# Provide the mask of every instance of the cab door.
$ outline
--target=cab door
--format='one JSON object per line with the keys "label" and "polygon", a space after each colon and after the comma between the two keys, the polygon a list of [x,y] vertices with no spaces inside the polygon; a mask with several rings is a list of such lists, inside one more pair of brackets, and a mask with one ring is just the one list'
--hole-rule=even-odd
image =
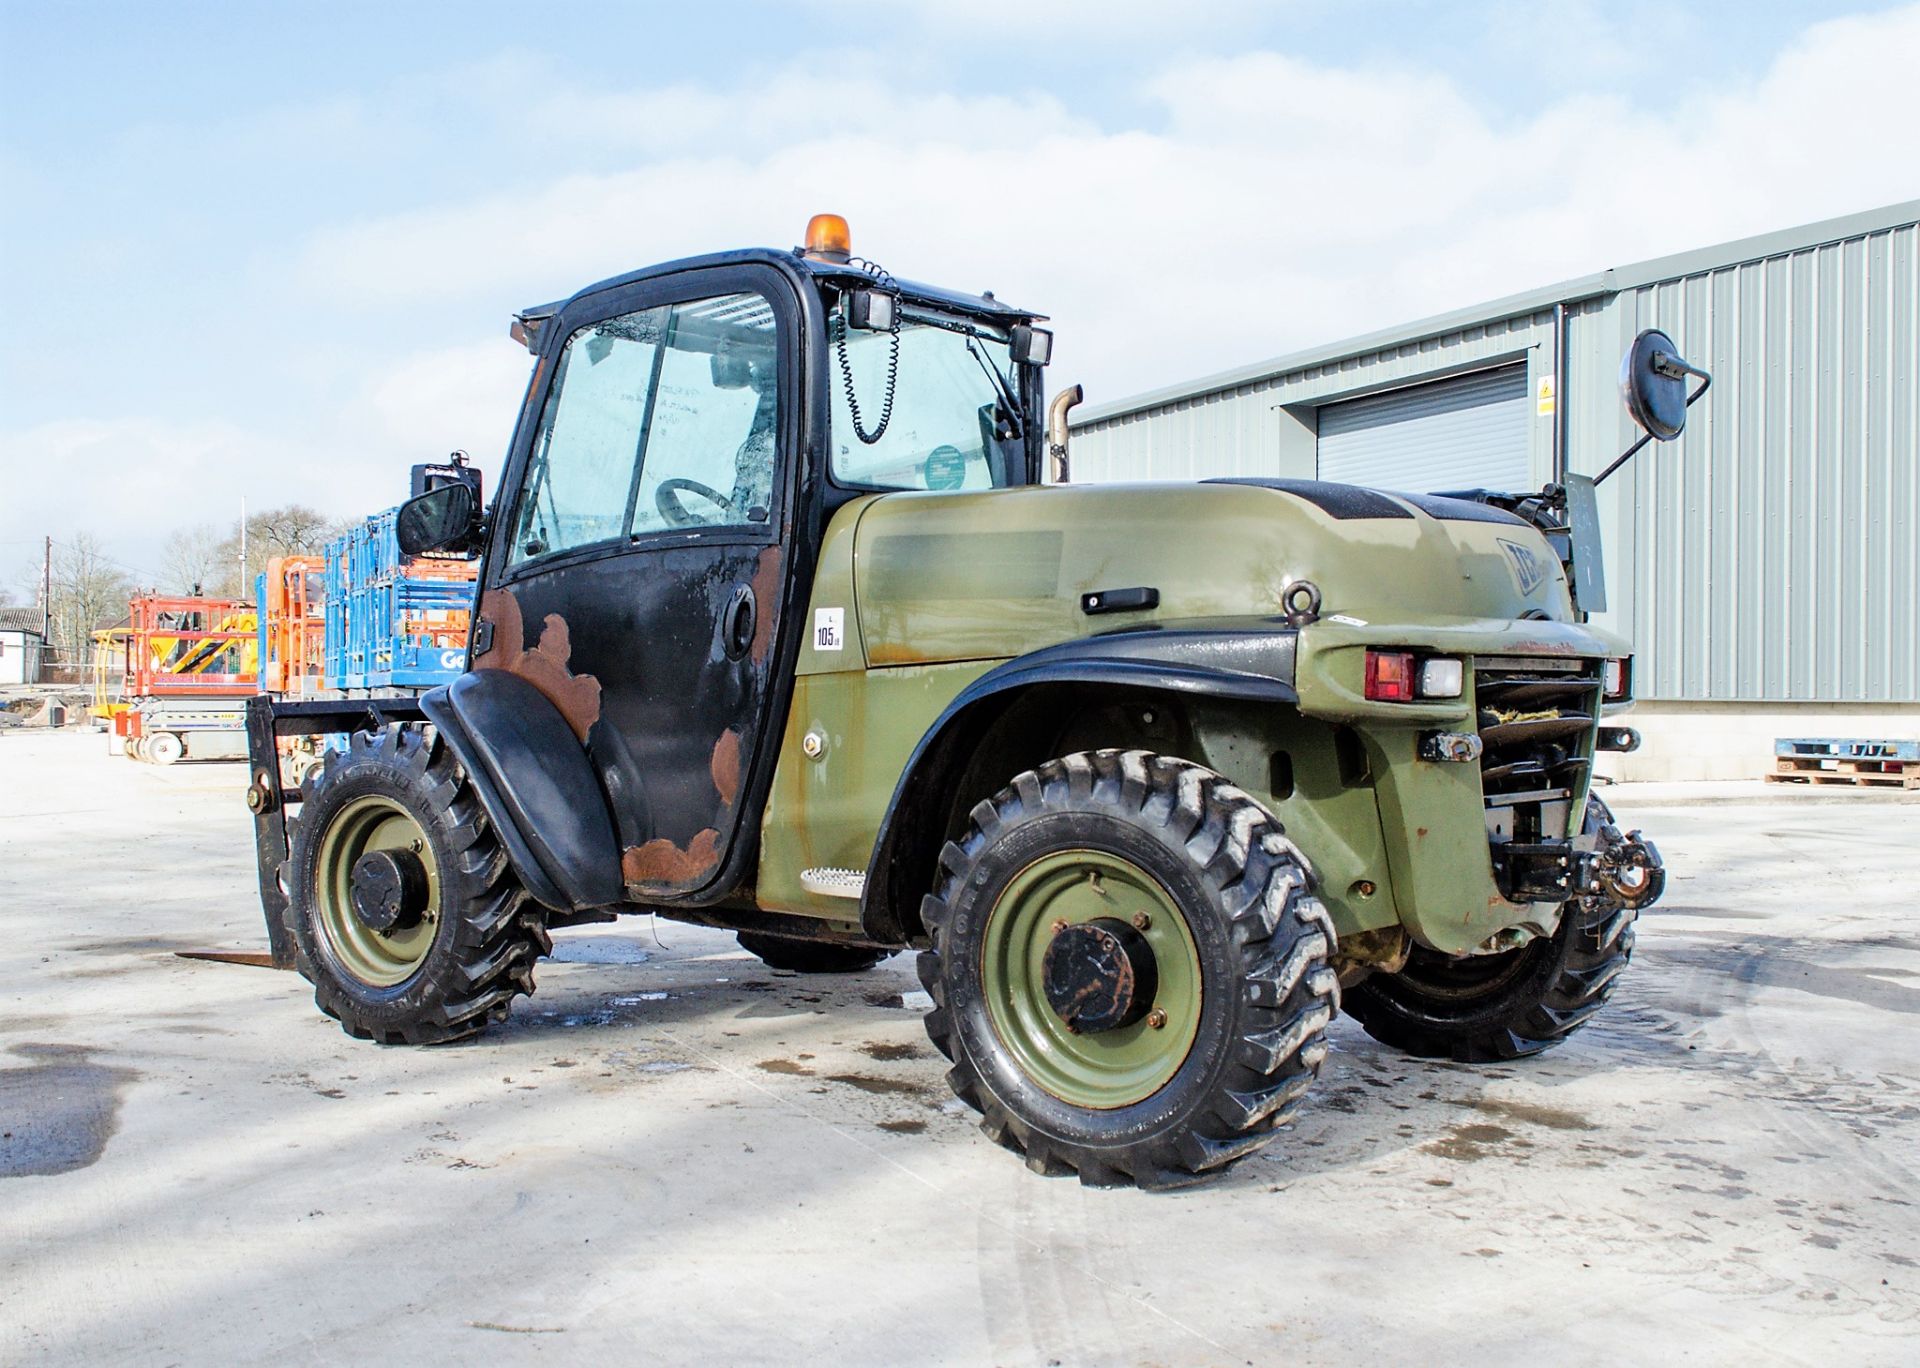
{"label": "cab door", "polygon": [[694,270],[601,292],[571,302],[554,321],[522,418],[493,529],[475,637],[474,666],[521,673],[553,702],[580,738],[606,793],[621,847],[621,875],[630,899],[701,902],[725,894],[727,858],[742,835],[743,797],[770,726],[771,672],[779,632],[800,416],[797,360],[801,310],[785,277],[764,267]]}

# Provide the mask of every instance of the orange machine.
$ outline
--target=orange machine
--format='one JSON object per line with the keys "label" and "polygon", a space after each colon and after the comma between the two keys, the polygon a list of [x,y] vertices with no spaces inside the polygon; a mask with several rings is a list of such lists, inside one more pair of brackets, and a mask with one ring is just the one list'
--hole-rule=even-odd
{"label": "orange machine", "polygon": [[110,706],[114,734],[129,756],[168,765],[181,758],[223,759],[244,757],[244,700],[257,691],[259,678],[258,619],[253,605],[245,600],[142,594],[130,602],[129,625],[125,630],[126,670],[123,700]]}
{"label": "orange machine", "polygon": [[287,699],[312,696],[322,685],[325,641],[325,559],[292,556],[272,558],[256,584],[259,598],[260,630],[259,678],[261,690]]}
{"label": "orange machine", "polygon": [[246,696],[258,691],[257,620],[253,604],[243,600],[149,594],[135,597],[130,604],[127,692],[129,698]]}

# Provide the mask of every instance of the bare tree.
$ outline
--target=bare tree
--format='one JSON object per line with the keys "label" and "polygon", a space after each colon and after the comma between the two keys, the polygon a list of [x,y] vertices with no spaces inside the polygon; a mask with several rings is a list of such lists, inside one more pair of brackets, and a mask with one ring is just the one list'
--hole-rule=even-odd
{"label": "bare tree", "polygon": [[232,538],[216,524],[199,524],[178,530],[169,536],[162,551],[162,587],[170,593],[235,596],[236,558],[229,546]]}
{"label": "bare tree", "polygon": [[[98,540],[89,533],[81,532],[54,543],[49,604],[51,638],[49,644],[60,664],[79,667],[92,660],[92,632],[99,626],[124,618],[133,586],[129,575],[105,555]],[[38,587],[42,568],[37,560],[31,567],[31,581]]]}
{"label": "bare tree", "polygon": [[[263,572],[269,559],[278,556],[322,556],[327,542],[341,535],[347,525],[303,505],[293,504],[248,515],[247,521],[245,581],[239,596],[251,597],[255,576]],[[237,563],[239,554],[238,529],[219,544],[223,563],[230,567]]]}

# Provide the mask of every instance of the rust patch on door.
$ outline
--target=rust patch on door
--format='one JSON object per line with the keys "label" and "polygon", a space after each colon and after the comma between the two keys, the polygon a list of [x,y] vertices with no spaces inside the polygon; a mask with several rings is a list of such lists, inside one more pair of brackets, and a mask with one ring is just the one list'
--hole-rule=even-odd
{"label": "rust patch on door", "polygon": [[779,547],[769,546],[760,553],[751,586],[755,602],[758,608],[749,656],[755,665],[764,664],[772,642],[773,622],[779,604],[781,559]]}
{"label": "rust patch on door", "polygon": [[711,760],[711,772],[714,784],[722,803],[729,808],[733,805],[739,790],[741,778],[741,737],[737,730],[729,729],[716,741]]}
{"label": "rust patch on door", "polygon": [[621,867],[624,880],[630,884],[659,884],[681,886],[693,884],[705,878],[719,863],[719,833],[712,827],[698,833],[684,849],[666,838],[657,838],[639,846],[628,847],[623,853]]}
{"label": "rust patch on door", "polygon": [[600,715],[601,685],[595,676],[573,674],[569,668],[571,650],[569,626],[560,614],[550,614],[544,619],[538,643],[532,649],[525,648],[525,630],[519,603],[509,590],[491,590],[482,596],[479,613],[493,625],[493,635],[489,649],[473,659],[474,668],[499,668],[523,677],[553,703],[583,744]]}
{"label": "rust patch on door", "polygon": [[[704,880],[720,864],[719,832],[711,827],[698,832],[684,848],[663,836],[623,850],[620,870],[627,884],[689,886]],[[741,784],[741,736],[730,728],[716,742],[710,758],[710,771],[723,811],[734,806]]]}

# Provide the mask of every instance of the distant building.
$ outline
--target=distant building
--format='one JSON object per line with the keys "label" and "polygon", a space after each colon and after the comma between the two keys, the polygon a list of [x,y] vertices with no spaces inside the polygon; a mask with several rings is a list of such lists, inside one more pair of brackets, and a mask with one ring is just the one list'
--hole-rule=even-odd
{"label": "distant building", "polygon": [[1920,200],[1625,267],[1077,412],[1073,476],[1092,481],[1259,475],[1325,479],[1419,492],[1478,487],[1535,488],[1567,471],[1596,474],[1636,436],[1618,400],[1618,362],[1636,331],[1657,325],[1716,379],[1678,442],[1646,449],[1600,491],[1610,609],[1595,622],[1634,641],[1642,751],[1605,762],[1625,778],[1749,777],[1769,770],[1777,736],[1920,737]]}
{"label": "distant building", "polygon": [[36,608],[0,608],[0,685],[39,682],[45,642],[41,609]]}

